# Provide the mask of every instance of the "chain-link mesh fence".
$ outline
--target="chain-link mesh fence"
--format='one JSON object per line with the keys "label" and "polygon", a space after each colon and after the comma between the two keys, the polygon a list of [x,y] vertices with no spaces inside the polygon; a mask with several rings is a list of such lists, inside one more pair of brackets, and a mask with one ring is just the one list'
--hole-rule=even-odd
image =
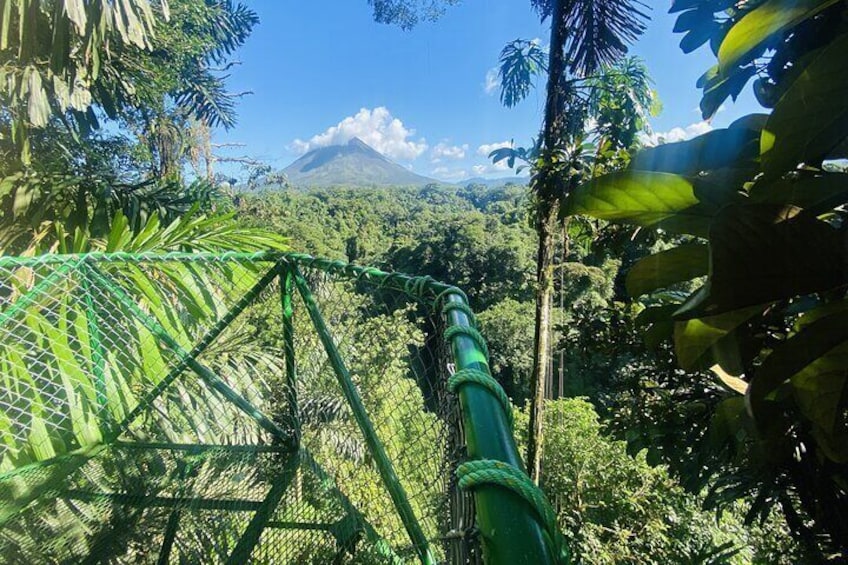
{"label": "chain-link mesh fence", "polygon": [[455,398],[445,387],[450,356],[444,343],[442,315],[431,308],[439,285],[301,257],[273,254],[189,254],[149,255],[95,254],[83,256],[46,256],[34,259],[0,258],[0,561],[8,563],[296,563],[477,562],[472,498],[455,487],[454,470],[463,457],[462,427]]}

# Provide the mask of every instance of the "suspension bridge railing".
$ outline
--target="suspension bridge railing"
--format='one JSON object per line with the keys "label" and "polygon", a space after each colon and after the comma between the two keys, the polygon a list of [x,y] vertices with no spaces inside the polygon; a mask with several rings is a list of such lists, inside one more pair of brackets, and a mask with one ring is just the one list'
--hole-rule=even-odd
{"label": "suspension bridge railing", "polygon": [[184,562],[365,563],[554,563],[568,558],[549,505],[526,477],[513,439],[510,401],[489,374],[486,346],[461,290],[435,281],[296,254],[264,253],[90,254],[0,258],[0,563]]}

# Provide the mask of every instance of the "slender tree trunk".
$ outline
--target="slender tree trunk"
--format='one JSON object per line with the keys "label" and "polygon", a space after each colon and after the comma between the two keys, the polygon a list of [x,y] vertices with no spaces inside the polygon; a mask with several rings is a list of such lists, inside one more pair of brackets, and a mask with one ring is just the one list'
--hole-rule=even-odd
{"label": "slender tree trunk", "polygon": [[559,198],[562,188],[558,179],[549,168],[553,152],[561,143],[565,132],[564,93],[565,61],[564,52],[565,30],[562,24],[564,13],[564,0],[553,0],[554,4],[551,22],[551,33],[545,118],[543,129],[543,151],[545,163],[536,174],[533,184],[537,200],[536,228],[539,240],[537,259],[536,315],[534,338],[534,359],[531,386],[530,426],[528,438],[527,466],[531,478],[538,484],[540,477],[543,441],[544,404],[549,357],[549,347],[551,331],[551,316],[553,292],[553,271],[554,239],[557,228]]}
{"label": "slender tree trunk", "polygon": [[534,359],[531,387],[530,428],[527,459],[528,471],[532,479],[538,484],[540,478],[541,456],[543,437],[544,405],[549,355],[553,284],[554,235],[556,231],[557,209],[548,202],[544,202],[539,204],[546,209],[538,209],[537,229],[539,240],[537,259],[537,282],[534,339]]}

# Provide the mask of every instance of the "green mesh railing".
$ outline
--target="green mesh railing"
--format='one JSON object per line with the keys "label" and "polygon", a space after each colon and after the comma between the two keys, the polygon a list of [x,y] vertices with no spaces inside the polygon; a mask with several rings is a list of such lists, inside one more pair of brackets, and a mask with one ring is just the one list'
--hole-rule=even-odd
{"label": "green mesh railing", "polygon": [[[553,562],[565,553],[544,501],[525,479],[511,434],[508,404],[489,374],[484,345],[460,291],[425,277],[412,277],[289,253],[114,254],[0,257],[0,561],[7,563],[438,563],[523,563]],[[475,466],[470,474],[460,465],[471,459]]]}

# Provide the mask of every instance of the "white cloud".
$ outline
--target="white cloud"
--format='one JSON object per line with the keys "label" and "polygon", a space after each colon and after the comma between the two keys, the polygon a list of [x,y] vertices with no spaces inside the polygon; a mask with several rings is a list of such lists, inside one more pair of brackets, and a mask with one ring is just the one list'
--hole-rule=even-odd
{"label": "white cloud", "polygon": [[468,177],[467,171],[464,169],[451,169],[447,167],[441,166],[435,168],[430,172],[431,176],[435,177],[441,180],[452,182],[462,180]]}
{"label": "white cloud", "polygon": [[499,88],[500,84],[498,79],[498,75],[499,71],[498,67],[494,67],[489,69],[485,75],[484,90],[486,94],[491,95]]}
{"label": "white cloud", "polygon": [[506,158],[496,163],[489,163],[472,166],[472,170],[476,176],[483,176],[497,173],[502,174],[511,171],[511,170],[508,166]]}
{"label": "white cloud", "polygon": [[649,135],[642,135],[642,140],[644,144],[651,146],[657,145],[661,143],[668,143],[687,140],[712,130],[712,125],[706,121],[700,121],[684,127],[676,127],[664,132],[656,132]]}
{"label": "white cloud", "polygon": [[307,140],[295,139],[287,148],[300,155],[316,148],[346,143],[356,136],[378,151],[393,159],[410,160],[416,159],[429,148],[424,138],[412,140],[416,130],[406,128],[402,121],[392,116],[387,108],[382,106],[372,109],[362,108],[355,115],[347,117],[335,125]]}
{"label": "white cloud", "polygon": [[431,149],[431,162],[436,163],[440,162],[444,159],[453,160],[457,160],[464,159],[469,148],[468,144],[458,145],[450,145],[445,142],[440,142]]}
{"label": "white cloud", "polygon": [[500,142],[496,142],[488,144],[482,144],[477,148],[476,153],[481,156],[488,157],[490,153],[496,149],[507,147],[512,147],[513,144],[512,141],[504,141]]}

